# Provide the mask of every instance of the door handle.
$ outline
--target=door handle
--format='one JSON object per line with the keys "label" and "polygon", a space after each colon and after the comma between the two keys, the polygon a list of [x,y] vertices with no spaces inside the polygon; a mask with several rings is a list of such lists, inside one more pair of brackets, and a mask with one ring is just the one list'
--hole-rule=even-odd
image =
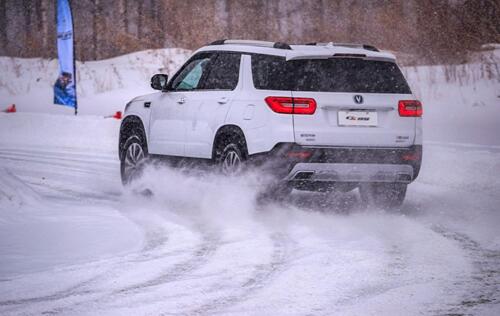
{"label": "door handle", "polygon": [[178,99],[177,103],[180,104],[184,104],[186,101],[185,97],[182,97]]}
{"label": "door handle", "polygon": [[146,108],[150,108],[151,104],[151,102],[144,102],[144,107]]}
{"label": "door handle", "polygon": [[226,97],[221,97],[218,101],[219,104],[224,104],[228,102],[228,98]]}

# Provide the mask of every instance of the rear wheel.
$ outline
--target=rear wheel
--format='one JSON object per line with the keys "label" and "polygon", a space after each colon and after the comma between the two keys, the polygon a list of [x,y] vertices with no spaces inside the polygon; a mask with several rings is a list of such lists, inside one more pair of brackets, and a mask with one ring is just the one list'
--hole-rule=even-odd
{"label": "rear wheel", "polygon": [[401,183],[368,183],[359,185],[359,191],[362,203],[367,206],[371,205],[382,208],[395,208],[401,206],[405,198],[407,189],[407,184]]}
{"label": "rear wheel", "polygon": [[223,151],[220,164],[221,170],[223,174],[230,175],[237,174],[241,171],[243,162],[243,156],[240,149],[238,148],[236,144],[230,143],[232,144],[227,145]]}
{"label": "rear wheel", "polygon": [[136,179],[139,178],[142,173],[144,166],[145,161],[148,155],[147,148],[141,139],[136,135],[134,135],[129,137],[125,143],[124,147],[124,151],[121,157],[120,165],[122,182],[124,185],[128,185]]}
{"label": "rear wheel", "polygon": [[238,137],[227,137],[220,140],[217,144],[215,152],[215,162],[220,172],[225,175],[234,175],[238,174],[242,171],[246,157],[244,154],[243,150],[240,146],[241,141],[238,141]]}

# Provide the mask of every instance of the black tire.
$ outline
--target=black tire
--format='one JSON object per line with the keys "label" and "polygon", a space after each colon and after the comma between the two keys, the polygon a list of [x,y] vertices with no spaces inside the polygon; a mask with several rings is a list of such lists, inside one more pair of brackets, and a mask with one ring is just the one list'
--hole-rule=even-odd
{"label": "black tire", "polygon": [[237,141],[231,140],[226,141],[228,142],[222,142],[219,144],[217,146],[215,158],[215,162],[218,169],[222,174],[230,176],[239,174],[243,169],[246,158],[242,150],[239,146]]}
{"label": "black tire", "polygon": [[[122,182],[125,186],[130,184],[141,176],[148,156],[147,146],[140,136],[136,135],[131,135],[126,141],[123,147],[123,152],[121,155],[120,165],[121,177]],[[139,151],[142,153],[141,155]]]}
{"label": "black tire", "polygon": [[366,206],[373,206],[381,208],[387,208],[392,209],[401,206],[405,198],[407,189],[407,184],[401,183],[367,183],[359,185],[359,191],[362,203]]}

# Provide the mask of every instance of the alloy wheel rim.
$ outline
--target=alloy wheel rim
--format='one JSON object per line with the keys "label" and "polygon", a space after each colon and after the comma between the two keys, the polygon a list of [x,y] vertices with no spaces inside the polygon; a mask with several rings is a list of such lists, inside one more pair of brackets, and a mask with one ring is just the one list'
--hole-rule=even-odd
{"label": "alloy wheel rim", "polygon": [[125,157],[125,172],[130,175],[132,175],[136,173],[139,167],[141,161],[143,160],[144,156],[144,152],[141,146],[137,143],[132,143],[128,148]]}
{"label": "alloy wheel rim", "polygon": [[230,151],[229,151],[225,157],[222,165],[222,169],[224,173],[229,175],[237,173],[240,170],[241,166],[241,159],[237,152],[232,150]]}

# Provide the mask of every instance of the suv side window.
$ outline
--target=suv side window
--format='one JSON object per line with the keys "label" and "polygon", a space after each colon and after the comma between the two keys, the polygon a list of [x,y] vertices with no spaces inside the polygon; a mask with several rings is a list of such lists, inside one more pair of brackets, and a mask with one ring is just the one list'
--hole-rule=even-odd
{"label": "suv side window", "polygon": [[276,56],[259,54],[253,54],[251,58],[251,65],[254,85],[256,89],[263,90],[292,90],[292,80],[287,64],[285,57]]}
{"label": "suv side window", "polygon": [[238,84],[241,55],[240,53],[225,52],[217,53],[217,57],[211,64],[210,70],[207,76],[202,85],[201,89],[210,90],[234,90]]}
{"label": "suv side window", "polygon": [[170,84],[170,89],[178,91],[188,91],[200,89],[203,79],[208,75],[209,67],[211,60],[216,56],[212,53],[202,53],[195,56],[183,66],[179,72],[175,76],[172,80]]}

